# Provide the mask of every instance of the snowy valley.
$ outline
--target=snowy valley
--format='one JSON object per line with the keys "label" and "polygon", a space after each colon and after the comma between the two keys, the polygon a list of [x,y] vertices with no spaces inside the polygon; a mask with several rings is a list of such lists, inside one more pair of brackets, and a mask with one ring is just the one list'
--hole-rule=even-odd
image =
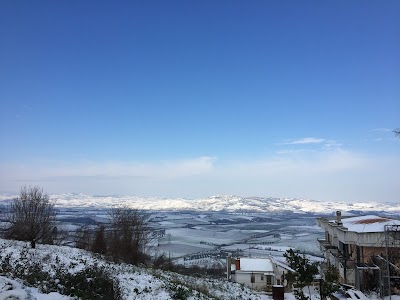
{"label": "snowy valley", "polygon": [[[105,284],[96,282],[94,274],[104,276],[107,283],[124,299],[271,299],[270,296],[255,294],[250,290],[238,284],[228,282],[223,274],[214,279],[201,275],[187,276],[172,272],[124,264],[113,263],[84,250],[75,248],[76,232],[83,228],[93,231],[100,225],[109,223],[110,208],[121,206],[137,209],[144,213],[155,237],[148,252],[154,257],[163,255],[173,263],[187,268],[196,267],[225,270],[227,255],[247,257],[273,257],[277,260],[284,261],[283,253],[289,248],[295,248],[308,255],[314,261],[322,261],[322,256],[316,241],[325,234],[315,223],[316,216],[332,216],[337,209],[348,215],[357,215],[364,211],[399,216],[400,208],[399,204],[353,203],[332,203],[309,200],[255,197],[217,196],[198,200],[104,196],[94,196],[78,194],[49,195],[57,210],[57,227],[61,237],[58,243],[62,246],[50,245],[38,245],[36,249],[31,249],[27,243],[0,239],[0,263],[3,270],[0,279],[0,299],[9,299],[66,300],[81,296],[72,289],[77,288],[75,280],[89,284],[81,288],[90,293],[100,293],[93,286]],[[1,195],[0,202],[4,207],[15,197],[11,195]],[[29,271],[37,272],[37,277],[31,278]]]}

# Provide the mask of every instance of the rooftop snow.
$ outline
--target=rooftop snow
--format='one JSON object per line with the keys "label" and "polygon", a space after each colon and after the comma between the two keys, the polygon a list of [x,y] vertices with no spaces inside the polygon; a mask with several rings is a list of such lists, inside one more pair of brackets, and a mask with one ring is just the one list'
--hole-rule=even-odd
{"label": "rooftop snow", "polygon": [[245,271],[254,271],[269,272],[273,272],[273,266],[272,261],[268,258],[241,258],[240,261],[240,270]]}
{"label": "rooftop snow", "polygon": [[381,217],[373,215],[364,216],[345,218],[342,219],[343,227],[346,227],[350,231],[359,233],[374,232],[383,232],[385,229],[384,225],[400,225],[400,221],[392,219],[386,218]]}

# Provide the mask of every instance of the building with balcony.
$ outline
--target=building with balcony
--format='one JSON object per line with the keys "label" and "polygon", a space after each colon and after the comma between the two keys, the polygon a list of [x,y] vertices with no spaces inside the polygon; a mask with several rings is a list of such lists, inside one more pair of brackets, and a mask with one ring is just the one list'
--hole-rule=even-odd
{"label": "building with balcony", "polygon": [[[333,265],[338,269],[340,282],[354,286],[358,289],[364,290],[366,284],[370,285],[373,280],[379,289],[382,285],[382,276],[385,276],[386,267],[390,262],[387,261],[388,253],[400,253],[400,243],[396,243],[392,236],[389,244],[386,235],[387,228],[394,226],[400,229],[400,221],[393,219],[372,215],[342,218],[340,212],[337,212],[336,219],[332,220],[321,218],[317,218],[317,224],[325,230],[325,239],[318,240],[320,248],[328,262]],[[394,262],[395,265],[400,262]]]}

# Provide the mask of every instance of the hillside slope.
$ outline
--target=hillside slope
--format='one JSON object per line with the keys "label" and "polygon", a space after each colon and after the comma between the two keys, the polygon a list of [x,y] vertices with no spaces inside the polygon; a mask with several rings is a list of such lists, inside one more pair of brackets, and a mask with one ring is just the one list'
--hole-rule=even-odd
{"label": "hillside slope", "polygon": [[[91,299],[111,299],[105,293],[119,294],[121,299],[254,299],[267,299],[254,294],[250,290],[239,285],[222,280],[196,278],[182,275],[176,273],[137,267],[130,265],[112,263],[100,257],[83,250],[62,246],[40,245],[35,249],[30,249],[27,243],[0,239],[0,270],[2,274],[0,278],[0,299],[8,299],[7,296],[14,295],[16,299],[59,300],[75,299],[79,297]],[[72,297],[62,296],[63,293]]]}

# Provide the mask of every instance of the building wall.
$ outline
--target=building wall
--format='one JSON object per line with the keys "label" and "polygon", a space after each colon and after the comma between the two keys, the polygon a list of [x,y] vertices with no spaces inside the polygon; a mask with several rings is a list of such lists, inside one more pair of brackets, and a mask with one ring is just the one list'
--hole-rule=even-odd
{"label": "building wall", "polygon": [[331,252],[327,252],[325,255],[325,257],[331,265],[335,266],[337,269],[339,266],[339,261],[336,256],[332,253]]}
{"label": "building wall", "polygon": [[[244,272],[236,271],[236,273],[231,275],[233,276],[232,277],[233,281],[243,284],[247,286],[252,289],[260,291],[271,290],[271,286],[275,283],[275,279],[273,275],[264,275],[264,273],[248,272]],[[254,276],[254,282],[252,282],[251,277]]]}
{"label": "building wall", "polygon": [[355,285],[355,271],[354,267],[352,268],[347,267],[346,270],[346,282],[345,279],[345,273],[344,275],[345,270],[344,265],[341,263],[338,264],[339,277],[339,281],[340,283],[344,283],[352,285]]}
{"label": "building wall", "polygon": [[360,247],[360,252],[361,254],[360,259],[362,263],[367,263],[371,261],[372,256],[377,255],[385,256],[385,251],[386,251],[384,247]]}
{"label": "building wall", "polygon": [[[374,255],[381,255],[385,253],[385,242],[383,233],[359,233],[349,232],[344,235],[340,233],[342,231],[336,230],[337,236],[332,236],[330,232],[326,232],[326,241],[329,241],[331,245],[336,247],[341,254],[345,254],[352,260],[356,262],[365,263],[369,262],[371,257]],[[332,260],[334,257],[329,257],[332,264],[334,264]],[[324,246],[322,244],[320,249],[324,250]],[[346,252],[344,252],[344,246]]]}
{"label": "building wall", "polygon": [[331,223],[327,220],[322,218],[318,218],[317,223],[321,228],[325,230],[325,239],[335,246],[338,246],[338,242],[340,241],[347,244],[356,244],[362,246],[384,246],[385,239],[384,236],[384,232],[379,232],[361,233],[350,231],[340,225],[335,223]]}
{"label": "building wall", "polygon": [[380,247],[384,246],[385,244],[385,239],[384,232],[359,233],[355,232],[348,231],[341,228],[337,228],[336,232],[337,238],[340,241],[347,244],[356,244],[361,246]]}

